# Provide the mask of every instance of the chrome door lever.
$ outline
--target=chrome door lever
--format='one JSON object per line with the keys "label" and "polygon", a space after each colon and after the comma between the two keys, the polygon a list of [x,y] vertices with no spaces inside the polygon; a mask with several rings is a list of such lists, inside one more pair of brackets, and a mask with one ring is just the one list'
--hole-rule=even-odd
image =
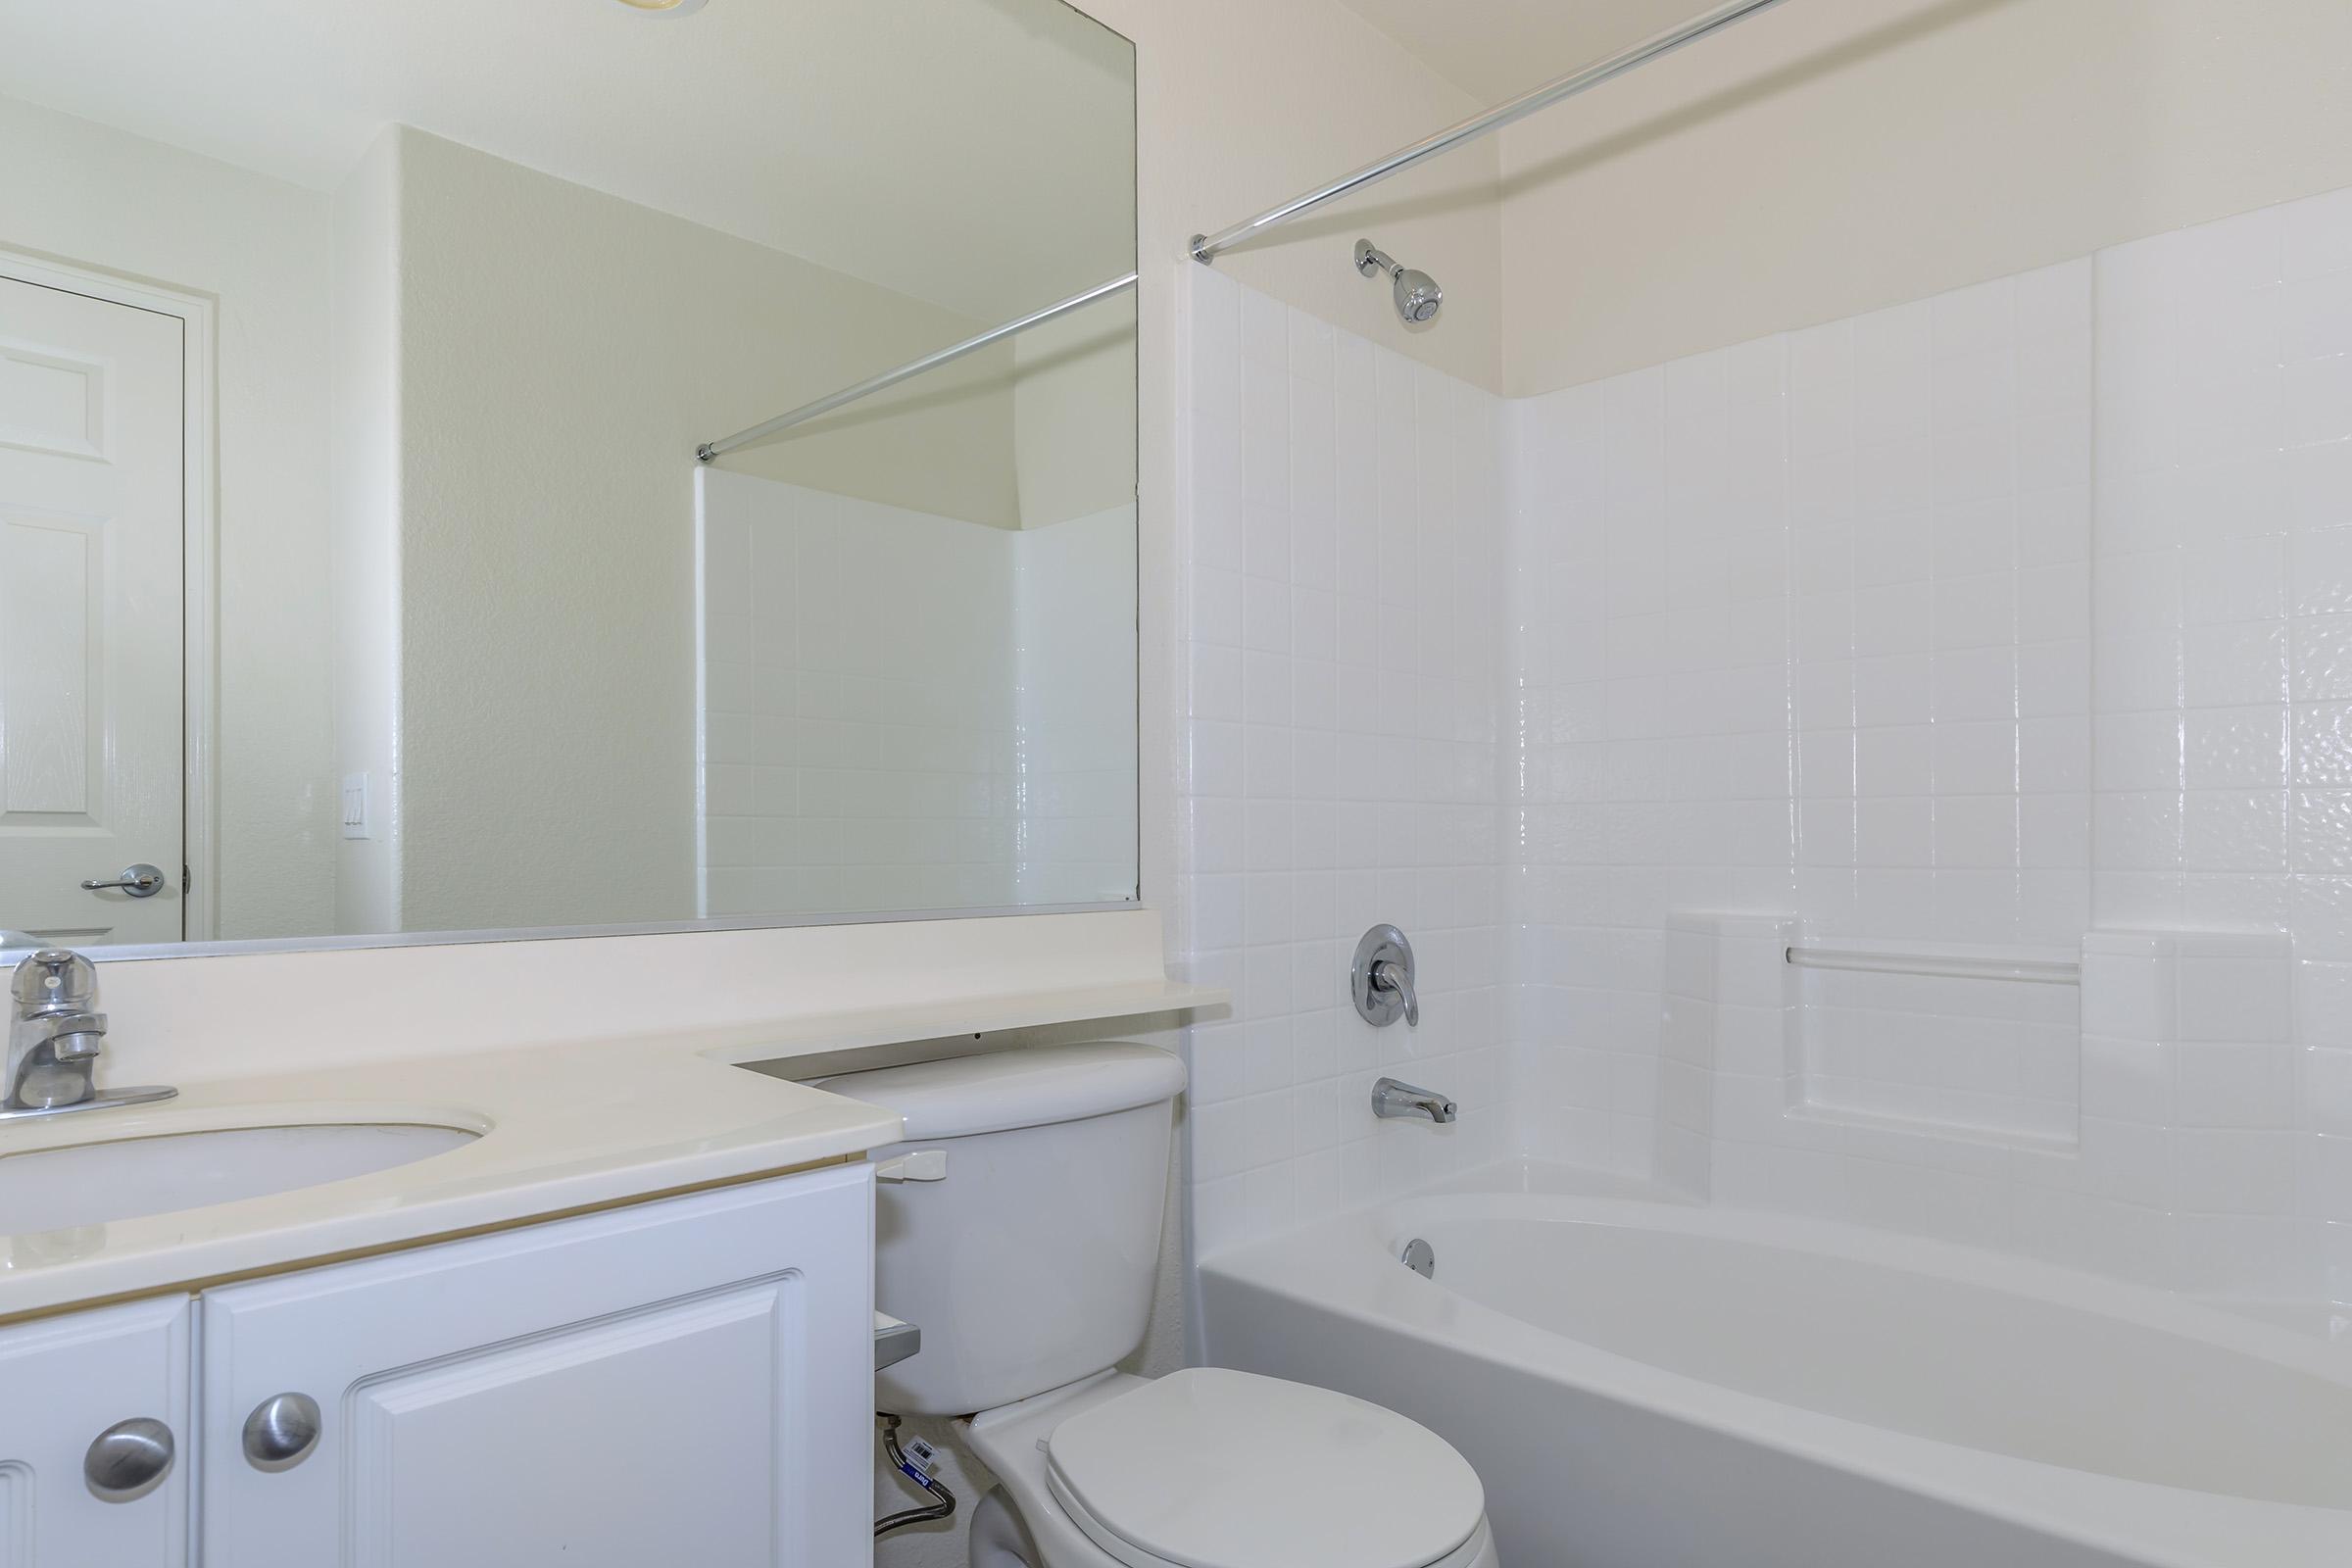
{"label": "chrome door lever", "polygon": [[80,888],[85,891],[122,891],[131,898],[142,899],[153,897],[165,887],[166,878],[161,869],[149,863],[137,863],[125,868],[117,878],[109,880],[89,879],[79,882]]}

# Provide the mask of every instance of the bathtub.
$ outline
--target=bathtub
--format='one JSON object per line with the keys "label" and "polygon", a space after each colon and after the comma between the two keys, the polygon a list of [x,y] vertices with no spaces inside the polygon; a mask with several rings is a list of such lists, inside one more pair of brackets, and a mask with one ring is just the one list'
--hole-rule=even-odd
{"label": "bathtub", "polygon": [[[2179,1298],[1983,1251],[1771,1214],[1682,1205],[1576,1184],[1501,1171],[1487,1189],[1417,1198],[1208,1259],[1200,1271],[1203,1340],[1211,1362],[1326,1385],[1396,1407],[1447,1437],[1479,1471],[1507,1568],[2273,1568],[2352,1566],[2352,1350]],[[1397,1255],[1417,1236],[1435,1249],[1434,1278],[1408,1271]]]}

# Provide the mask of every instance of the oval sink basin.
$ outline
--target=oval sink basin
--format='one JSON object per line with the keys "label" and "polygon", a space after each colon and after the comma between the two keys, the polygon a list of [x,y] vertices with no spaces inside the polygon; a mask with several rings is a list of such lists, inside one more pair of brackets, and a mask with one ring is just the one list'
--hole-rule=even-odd
{"label": "oval sink basin", "polygon": [[360,1123],[216,1130],[81,1144],[0,1156],[0,1236],[49,1231],[205,1206],[350,1178],[421,1160],[469,1144],[477,1133],[437,1125]]}

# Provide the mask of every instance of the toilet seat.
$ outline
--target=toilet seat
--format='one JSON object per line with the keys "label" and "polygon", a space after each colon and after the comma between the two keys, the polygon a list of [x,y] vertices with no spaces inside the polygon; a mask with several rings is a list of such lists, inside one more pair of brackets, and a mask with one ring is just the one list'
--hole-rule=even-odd
{"label": "toilet seat", "polygon": [[1051,1494],[1091,1542],[1125,1568],[1428,1568],[1476,1557],[1483,1542],[1484,1490],[1466,1461],[1434,1433],[1387,1409],[1328,1390],[1221,1369],[1199,1367],[1139,1385],[1057,1424],[1044,1443]]}

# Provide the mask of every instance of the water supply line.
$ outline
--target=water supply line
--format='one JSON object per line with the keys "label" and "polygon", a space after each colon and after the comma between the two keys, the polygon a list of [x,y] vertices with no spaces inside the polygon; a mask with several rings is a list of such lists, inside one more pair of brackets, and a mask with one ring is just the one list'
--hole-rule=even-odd
{"label": "water supply line", "polygon": [[930,1473],[933,1454],[927,1444],[917,1443],[922,1454],[921,1463],[906,1454],[897,1437],[903,1419],[892,1413],[876,1412],[881,1443],[894,1468],[936,1499],[935,1503],[891,1514],[875,1522],[874,1538],[917,1524],[953,1518],[957,1503],[953,1494]]}

